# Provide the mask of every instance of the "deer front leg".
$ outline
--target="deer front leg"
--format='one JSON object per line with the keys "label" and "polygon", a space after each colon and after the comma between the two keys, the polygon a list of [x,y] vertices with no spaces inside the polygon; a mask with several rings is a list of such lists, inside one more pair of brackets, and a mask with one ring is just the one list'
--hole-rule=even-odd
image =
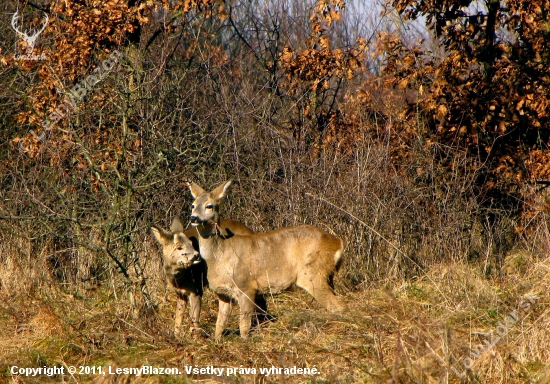
{"label": "deer front leg", "polygon": [[239,327],[241,337],[247,339],[251,328],[252,317],[255,311],[256,306],[253,300],[255,298],[256,292],[248,292],[248,294],[243,292],[239,298],[240,316]]}
{"label": "deer front leg", "polygon": [[175,327],[174,332],[177,337],[180,334],[181,330],[181,326],[188,301],[188,297],[183,293],[179,292],[177,292],[177,298],[178,296],[177,302],[175,318]]}
{"label": "deer front leg", "polygon": [[219,297],[219,307],[217,321],[216,320],[215,339],[220,340],[228,320],[229,316],[231,313],[231,301],[225,301]]}
{"label": "deer front leg", "polygon": [[190,314],[192,325],[192,329],[196,329],[200,328],[199,321],[200,314],[201,308],[201,296],[194,293],[189,294],[190,310]]}

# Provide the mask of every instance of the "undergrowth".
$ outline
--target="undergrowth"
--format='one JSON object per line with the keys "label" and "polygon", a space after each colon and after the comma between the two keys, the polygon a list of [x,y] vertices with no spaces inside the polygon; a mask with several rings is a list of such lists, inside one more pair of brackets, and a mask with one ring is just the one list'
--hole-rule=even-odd
{"label": "undergrowth", "polygon": [[[216,315],[216,302],[211,292],[206,293],[201,321],[203,332],[188,332],[177,340],[172,334],[175,297],[170,291],[156,308],[133,311],[122,291],[116,292],[107,287],[78,292],[59,286],[46,287],[31,297],[4,297],[0,310],[1,378],[6,381],[28,383],[69,381],[75,382],[120,383],[128,382],[157,383],[215,382],[248,383],[302,382],[321,383],[389,382],[398,383],[452,383],[467,382],[502,383],[545,382],[550,379],[548,369],[550,336],[547,304],[550,298],[550,261],[535,257],[528,267],[510,267],[497,279],[486,279],[481,265],[457,263],[435,265],[413,280],[387,280],[361,291],[348,291],[340,284],[338,288],[349,308],[341,315],[330,314],[321,308],[306,294],[300,291],[267,298],[270,311],[277,319],[260,325],[246,341],[237,335],[238,326],[235,313],[223,341],[217,342],[212,338]],[[116,368],[149,365],[157,367],[179,367],[183,373],[186,366],[243,367],[258,369],[255,375],[216,376],[207,374],[174,376],[92,375],[23,377],[10,375],[10,366],[24,367],[86,365]],[[259,367],[316,367],[320,375],[260,375]],[[525,311],[520,307],[527,297],[533,303]],[[489,348],[479,349],[497,336],[500,338]],[[515,312],[518,321],[504,321]],[[522,257],[534,257],[524,252]],[[518,258],[517,252],[509,258]]]}

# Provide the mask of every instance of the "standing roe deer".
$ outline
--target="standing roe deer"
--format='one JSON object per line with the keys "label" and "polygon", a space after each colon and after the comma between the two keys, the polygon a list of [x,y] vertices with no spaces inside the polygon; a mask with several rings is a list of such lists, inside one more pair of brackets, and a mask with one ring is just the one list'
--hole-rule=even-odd
{"label": "standing roe deer", "polygon": [[250,299],[259,294],[272,294],[298,286],[305,290],[330,311],[341,311],[343,306],[333,292],[331,285],[333,275],[338,269],[343,248],[342,240],[313,226],[304,225],[248,235],[237,235],[227,239],[220,231],[219,204],[226,196],[231,180],[208,193],[196,184],[190,182],[189,187],[195,200],[192,207],[191,224],[198,229],[201,254],[208,267],[208,278],[210,287],[219,297],[219,309],[215,333],[216,340],[221,337],[231,311],[231,301],[237,301],[240,308],[239,334],[244,338],[248,336],[251,325],[251,317],[254,310],[254,302]]}
{"label": "standing roe deer", "polygon": [[[175,334],[179,335],[186,305],[190,302],[190,315],[192,323],[192,329],[199,328],[199,319],[201,307],[201,300],[204,288],[208,284],[207,277],[207,266],[204,260],[200,257],[197,238],[198,236],[196,228],[192,227],[184,231],[183,225],[177,216],[173,221],[169,232],[153,225],[151,229],[157,241],[163,246],[163,260],[165,275],[168,285],[174,289],[178,297],[175,318]],[[228,237],[238,234],[250,234],[255,233],[243,224],[237,221],[228,219],[221,222],[222,233]],[[268,310],[262,296],[256,299],[257,305],[264,311]]]}

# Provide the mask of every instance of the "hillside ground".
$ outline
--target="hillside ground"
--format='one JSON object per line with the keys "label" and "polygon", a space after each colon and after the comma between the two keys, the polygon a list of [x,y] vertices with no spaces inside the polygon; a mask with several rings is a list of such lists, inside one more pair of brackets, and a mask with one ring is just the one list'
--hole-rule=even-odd
{"label": "hillside ground", "polygon": [[[3,297],[0,303],[0,381],[17,383],[71,382],[122,383],[132,382],[155,383],[223,382],[228,383],[383,383],[451,383],[468,382],[491,383],[550,383],[550,321],[548,316],[550,296],[550,259],[534,258],[523,251],[509,254],[500,278],[484,279],[479,266],[460,264],[442,264],[406,281],[388,281],[347,292],[340,286],[348,308],[344,314],[331,314],[320,308],[307,293],[299,291],[268,298],[270,310],[278,319],[263,324],[248,340],[242,340],[236,333],[238,327],[235,315],[226,336],[218,343],[212,337],[217,307],[212,292],[206,292],[201,319],[205,333],[186,333],[178,340],[172,334],[175,295],[168,291],[156,310],[133,312],[123,294],[104,286],[86,291],[55,285],[45,286],[31,296]],[[30,367],[74,366],[100,367],[106,375],[83,374],[28,377],[9,373],[13,366]],[[119,368],[142,366],[179,368],[182,375],[148,375],[108,374]],[[186,368],[225,368],[221,377],[208,371],[186,375]],[[290,369],[267,375],[259,370],[272,367]],[[318,374],[297,374],[293,367],[309,369]],[[233,374],[227,375],[227,368],[233,368]]]}

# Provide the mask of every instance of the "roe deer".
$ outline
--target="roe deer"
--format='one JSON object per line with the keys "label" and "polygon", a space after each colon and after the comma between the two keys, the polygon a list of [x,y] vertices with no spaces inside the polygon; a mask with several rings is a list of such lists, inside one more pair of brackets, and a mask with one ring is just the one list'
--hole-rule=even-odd
{"label": "roe deer", "polygon": [[[168,285],[174,289],[178,297],[175,318],[175,331],[176,337],[180,332],[186,305],[190,302],[190,315],[192,323],[192,329],[199,328],[199,319],[201,307],[201,303],[204,287],[208,285],[206,264],[200,256],[197,237],[198,233],[195,227],[191,227],[184,231],[182,222],[176,217],[173,221],[169,232],[153,225],[151,229],[157,241],[163,246],[163,260],[165,275]],[[227,219],[220,221],[223,235],[229,237],[239,234],[253,234],[254,232],[243,224],[234,220]],[[263,297],[258,297],[255,304],[265,312],[267,311],[267,305]]]}
{"label": "roe deer", "polygon": [[241,337],[248,337],[251,325],[251,317],[254,310],[254,302],[250,299],[259,294],[270,294],[290,289],[297,286],[305,290],[330,311],[341,311],[343,306],[332,290],[331,284],[333,275],[338,269],[343,248],[342,240],[313,226],[304,225],[248,235],[237,235],[228,239],[220,231],[219,204],[226,197],[231,181],[217,187],[208,193],[195,183],[190,183],[189,188],[195,200],[192,207],[191,224],[198,229],[201,254],[207,265],[210,288],[216,293],[219,299],[219,309],[215,333],[216,340],[221,337],[231,310],[231,301],[237,301],[240,308],[240,317],[239,326]]}

